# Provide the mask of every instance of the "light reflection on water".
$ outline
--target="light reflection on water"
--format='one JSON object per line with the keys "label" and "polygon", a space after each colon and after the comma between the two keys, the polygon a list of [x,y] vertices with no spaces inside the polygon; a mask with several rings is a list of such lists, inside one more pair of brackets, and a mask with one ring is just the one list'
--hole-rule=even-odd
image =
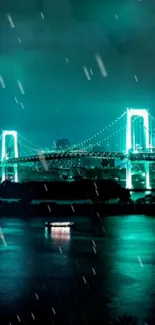
{"label": "light reflection on water", "polygon": [[52,228],[51,231],[51,236],[54,240],[65,241],[69,241],[70,239],[70,234],[71,236],[70,231],[71,233],[70,227],[63,228],[59,227],[61,228],[56,227],[58,228]]}
{"label": "light reflection on water", "polygon": [[134,201],[140,198],[142,198],[146,196],[147,195],[155,193],[150,191],[146,191],[144,192],[130,192],[131,196],[131,197]]}
{"label": "light reflection on water", "polygon": [[[93,234],[89,218],[74,218],[77,231],[70,228],[54,228],[48,229],[44,227],[45,219],[32,220],[28,222],[17,219],[1,219],[1,225],[7,244],[6,248],[1,240],[0,243],[0,283],[1,297],[0,304],[8,308],[8,302],[11,305],[18,304],[18,300],[25,300],[25,304],[28,304],[27,300],[37,292],[41,297],[40,289],[48,296],[53,291],[58,290],[59,294],[65,305],[65,290],[67,290],[71,302],[71,296],[73,292],[80,304],[87,305],[87,300],[100,298],[98,302],[102,308],[106,305],[107,310],[112,310],[113,315],[118,315],[124,312],[130,313],[146,319],[153,311],[155,287],[155,218],[150,218],[143,216],[127,216],[123,217],[109,217],[102,219],[102,224],[105,228],[105,232],[101,238]],[[89,298],[85,299],[84,296],[86,285],[83,281],[75,289],[74,284],[82,279],[83,275],[89,284]],[[108,291],[108,303],[105,302],[105,297]],[[92,242],[95,242],[95,246],[96,254],[94,251]]]}
{"label": "light reflection on water", "polygon": [[154,218],[150,220],[143,216],[138,217],[128,217],[124,218],[120,221],[121,225],[117,229],[117,235],[120,240],[116,241],[116,253],[114,261],[114,268],[118,278],[120,277],[121,280],[119,284],[119,295],[120,299],[116,303],[115,307],[120,308],[119,305],[121,304],[121,311],[136,314],[143,308],[143,316],[147,318],[148,312],[146,306],[150,306],[151,301],[151,297],[150,293],[155,287],[155,252],[154,248],[155,240],[155,228],[154,230],[155,222]]}
{"label": "light reflection on water", "polygon": [[[61,204],[68,204],[70,205],[74,203],[80,204],[84,203],[88,203],[91,201],[89,200],[76,200],[66,201],[60,200],[62,201],[56,200],[32,200],[33,205],[34,204],[38,204],[43,202],[47,203],[51,202]],[[154,192],[149,191],[141,192],[132,192],[131,190],[130,195],[131,193],[131,197],[133,200],[137,200],[136,199],[144,197],[145,195],[153,193]],[[3,201],[13,202],[17,202],[21,200],[19,199],[1,199],[2,201],[5,200]]]}
{"label": "light reflection on water", "polygon": [[49,237],[55,241],[56,243],[60,242],[64,243],[62,242],[68,242],[70,240],[71,236],[71,231],[70,227],[51,227],[49,230],[46,226],[45,229],[45,238],[49,239]]}

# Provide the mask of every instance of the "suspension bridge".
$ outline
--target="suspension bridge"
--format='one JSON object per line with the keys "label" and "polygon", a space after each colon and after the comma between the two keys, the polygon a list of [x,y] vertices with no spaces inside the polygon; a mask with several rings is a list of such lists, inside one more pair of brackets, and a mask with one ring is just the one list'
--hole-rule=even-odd
{"label": "suspension bridge", "polygon": [[[132,165],[138,163],[144,164],[145,172],[145,179],[146,189],[150,189],[150,163],[155,161],[154,134],[154,128],[155,118],[151,115],[147,109],[136,109],[128,108],[125,112],[106,127],[91,137],[82,142],[62,150],[57,150],[54,146],[50,148],[41,148],[25,138],[15,131],[2,131],[1,142],[2,142],[1,149],[1,162],[0,160],[2,175],[2,182],[6,180],[10,169],[15,182],[18,182],[18,168],[19,164],[26,164],[32,162],[36,162],[40,161],[42,164],[46,164],[46,161],[54,161],[85,158],[102,159],[111,159],[124,161],[126,170],[126,188],[132,189]],[[23,152],[19,154],[19,147],[22,148]]]}

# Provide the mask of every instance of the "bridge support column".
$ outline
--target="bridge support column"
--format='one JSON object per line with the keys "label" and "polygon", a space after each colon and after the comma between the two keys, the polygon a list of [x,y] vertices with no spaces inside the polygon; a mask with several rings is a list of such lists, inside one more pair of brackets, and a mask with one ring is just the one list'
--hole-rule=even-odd
{"label": "bridge support column", "polygon": [[[2,134],[2,152],[1,156],[2,164],[2,179],[1,177],[2,182],[9,178],[9,176],[12,176],[14,182],[18,182],[18,168],[17,164],[7,164],[7,159],[10,158],[18,158],[18,151],[17,132],[15,131],[3,131]],[[9,137],[9,142],[7,142],[7,141]]]}
{"label": "bridge support column", "polygon": [[[6,166],[5,163],[3,163],[2,168],[2,177],[1,181],[4,182],[10,174],[12,174],[14,182],[18,182],[18,168],[17,164],[11,165],[10,164]],[[9,169],[13,169],[13,173],[12,171],[10,172],[9,173]]]}
{"label": "bridge support column", "polygon": [[128,189],[132,189],[132,169],[131,162],[129,161],[127,162],[126,171],[126,188]]}
{"label": "bridge support column", "polygon": [[145,181],[146,189],[148,189],[148,191],[151,187],[150,186],[150,173],[149,162],[145,162],[144,164],[145,170]]}
{"label": "bridge support column", "polygon": [[[145,141],[144,148],[144,152],[148,152],[149,150],[149,119],[148,110],[146,109],[132,109],[128,108],[127,111],[127,120],[126,139],[126,153],[127,155],[131,153],[136,153],[136,145],[135,147],[136,142],[136,138],[135,129],[133,129],[133,136],[132,133],[132,125],[131,120],[133,116],[135,116],[142,117],[144,122],[144,130],[143,128],[144,136],[144,143]],[[132,168],[131,161],[127,162],[126,171],[126,188],[131,189],[132,187]],[[145,179],[146,189],[150,189],[150,179],[149,162],[144,162],[145,174]]]}

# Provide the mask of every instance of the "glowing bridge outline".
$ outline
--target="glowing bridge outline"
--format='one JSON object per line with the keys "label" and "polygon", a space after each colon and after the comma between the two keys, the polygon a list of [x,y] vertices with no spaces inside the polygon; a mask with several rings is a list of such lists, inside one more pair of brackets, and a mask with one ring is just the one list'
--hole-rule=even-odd
{"label": "glowing bridge outline", "polygon": [[[90,138],[77,145],[75,145],[65,150],[56,152],[55,149],[47,150],[42,150],[37,146],[33,155],[19,156],[18,139],[17,131],[8,131],[6,130],[2,131],[2,151],[0,165],[1,163],[2,178],[2,182],[7,179],[7,175],[12,174],[15,182],[18,182],[18,164],[23,164],[36,162],[40,161],[42,164],[46,161],[55,160],[64,160],[85,158],[105,159],[121,160],[125,162],[126,176],[126,188],[131,189],[132,187],[132,163],[143,163],[145,171],[145,177],[146,189],[150,189],[150,178],[149,163],[155,161],[155,153],[153,152],[152,137],[153,139],[152,126],[150,133],[149,121],[149,117],[153,118],[147,109],[143,108],[141,109],[127,108],[127,110],[118,118],[111,123],[105,128]],[[110,151],[93,151],[93,144],[89,144],[89,142],[93,141],[110,128],[117,127],[117,122],[121,122],[124,115],[126,120],[125,127],[121,125],[120,129],[117,130],[102,140],[96,143],[96,148],[105,142],[110,150],[109,141],[118,134],[120,134],[120,139],[123,135],[122,131],[126,130],[125,143],[122,137],[124,145],[121,145],[121,140],[120,143],[120,150],[114,152]],[[142,134],[140,145],[137,152],[137,147],[136,140],[139,133],[135,128],[133,122],[140,118],[143,122],[139,121],[139,125],[143,125],[140,134]],[[12,140],[12,154],[10,159],[8,150],[9,146],[7,138]],[[142,153],[139,149],[143,149]]]}
{"label": "glowing bridge outline", "polygon": [[133,162],[140,161],[154,161],[155,159],[155,153],[145,152],[137,153],[133,153],[127,154],[119,152],[90,152],[80,151],[78,152],[57,152],[48,154],[44,153],[39,153],[38,155],[34,155],[25,157],[12,158],[8,159],[5,160],[5,164],[14,164],[30,162],[35,162],[43,160],[56,160],[84,158],[105,159],[111,159],[122,160],[127,159]]}

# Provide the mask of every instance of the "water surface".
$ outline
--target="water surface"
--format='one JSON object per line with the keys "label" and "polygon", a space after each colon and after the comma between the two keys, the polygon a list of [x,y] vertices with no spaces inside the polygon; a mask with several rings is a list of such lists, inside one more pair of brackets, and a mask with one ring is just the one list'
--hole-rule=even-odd
{"label": "water surface", "polygon": [[49,324],[103,324],[106,317],[114,317],[125,312],[137,316],[143,321],[153,319],[153,313],[155,301],[155,218],[150,218],[143,216],[131,216],[105,218],[94,224],[87,218],[75,218],[76,229],[71,231],[59,229],[48,232],[44,227],[45,219],[24,220],[14,219],[1,219],[0,222],[5,240],[0,239],[0,316],[3,324],[32,324],[36,323]]}

